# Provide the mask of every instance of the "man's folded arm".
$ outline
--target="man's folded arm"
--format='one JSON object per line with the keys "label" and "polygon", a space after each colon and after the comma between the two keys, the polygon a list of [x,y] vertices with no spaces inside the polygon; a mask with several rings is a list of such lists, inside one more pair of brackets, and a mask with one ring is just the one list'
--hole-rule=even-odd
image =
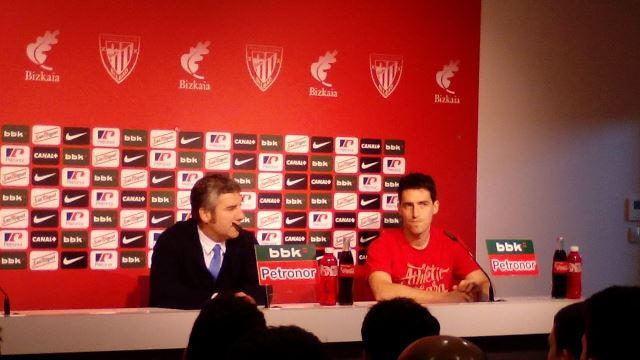
{"label": "man's folded arm", "polygon": [[374,271],[369,277],[369,284],[377,301],[386,300],[398,297],[405,297],[410,298],[420,303],[435,303],[458,302],[468,302],[473,300],[467,293],[459,291],[444,292],[426,291],[399,284],[393,283],[390,274],[383,271]]}

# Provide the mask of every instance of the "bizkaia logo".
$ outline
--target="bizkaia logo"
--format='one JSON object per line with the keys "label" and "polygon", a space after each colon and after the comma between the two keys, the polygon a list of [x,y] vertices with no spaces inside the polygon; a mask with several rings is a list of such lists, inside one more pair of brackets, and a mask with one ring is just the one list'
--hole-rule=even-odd
{"label": "bizkaia logo", "polygon": [[377,157],[361,157],[360,160],[360,171],[363,173],[380,173],[382,168],[381,163],[381,159]]}
{"label": "bizkaia logo", "polygon": [[244,210],[255,210],[257,201],[256,198],[256,193],[254,192],[240,192],[241,198],[241,209]]}
{"label": "bizkaia logo", "polygon": [[320,230],[331,229],[333,222],[333,214],[328,211],[310,211],[308,219],[308,225],[310,229],[316,229]]}
{"label": "bizkaia logo", "polygon": [[28,227],[29,214],[27,209],[0,209],[0,228],[15,229],[23,229]]}
{"label": "bizkaia logo", "polygon": [[448,64],[443,66],[442,70],[438,71],[435,76],[436,82],[440,88],[448,93],[443,95],[439,94],[434,94],[434,103],[455,104],[460,104],[460,98],[455,95],[455,91],[451,89],[451,79],[459,69],[458,64],[459,66],[460,61],[450,61]]}
{"label": "bizkaia logo", "polygon": [[[283,189],[284,177],[283,173],[258,173],[258,190],[271,190],[278,191]],[[235,181],[238,181],[237,177]]]}
{"label": "bizkaia logo", "polygon": [[178,171],[177,178],[177,185],[178,189],[182,189],[191,190],[194,185],[197,181],[203,177],[203,171]]}
{"label": "bizkaia logo", "polygon": [[122,191],[121,196],[121,206],[124,208],[147,208],[147,193],[144,191]]}
{"label": "bizkaia logo", "polygon": [[86,231],[62,231],[62,248],[86,248],[88,243],[88,235]]}
{"label": "bizkaia logo", "polygon": [[31,248],[36,248],[40,249],[45,248],[53,248],[53,249],[57,248],[59,240],[58,231],[31,231],[30,244]]}
{"label": "bizkaia logo", "polygon": [[99,34],[99,51],[103,66],[111,78],[118,84],[122,83],[133,71],[137,62],[139,56],[141,40],[139,36],[116,35],[106,34]]}
{"label": "bizkaia logo", "polygon": [[117,267],[118,259],[118,255],[117,251],[111,250],[96,250],[90,252],[90,268],[93,270],[115,270]]}
{"label": "bizkaia logo", "polygon": [[336,61],[337,50],[332,51],[327,51],[324,56],[319,56],[317,61],[311,64],[310,70],[313,77],[316,81],[320,82],[323,86],[322,88],[309,87],[309,96],[328,97],[338,98],[338,92],[333,89],[333,85],[327,81],[327,72]]}
{"label": "bizkaia logo", "polygon": [[32,163],[35,165],[58,165],[60,162],[60,148],[56,147],[34,147],[32,155]]}
{"label": "bizkaia logo", "polygon": [[89,165],[89,149],[67,148],[63,148],[63,165]]}
{"label": "bizkaia logo", "polygon": [[91,207],[99,209],[114,209],[118,208],[119,204],[119,190],[103,189],[93,189],[91,192]]}
{"label": "bizkaia logo", "polygon": [[230,153],[226,152],[216,152],[208,151],[205,155],[205,168],[208,170],[212,170],[225,171],[230,170],[231,166],[231,157]]}
{"label": "bizkaia logo", "polygon": [[288,154],[285,158],[285,171],[307,171],[308,167],[308,155],[294,155]]}
{"label": "bizkaia logo", "polygon": [[30,262],[30,270],[37,271],[43,271],[58,270],[58,255],[59,255],[57,251],[33,251],[29,254]]}
{"label": "bizkaia logo", "polygon": [[285,151],[291,153],[309,153],[309,137],[305,135],[285,135]]}
{"label": "bizkaia logo", "polygon": [[122,187],[125,188],[143,189],[148,187],[149,179],[149,174],[147,170],[129,169],[122,169],[120,175],[121,178],[120,181]]}
{"label": "bizkaia logo", "polygon": [[326,247],[330,245],[331,241],[331,232],[325,231],[312,231],[309,236],[311,244],[317,246],[322,247]]}
{"label": "bizkaia logo", "polygon": [[12,145],[2,145],[1,148],[0,163],[4,165],[28,165],[30,161],[30,149],[28,146]]}
{"label": "bizkaia logo", "polygon": [[362,192],[381,192],[381,175],[359,175],[358,180],[359,184],[358,185],[358,189]]}
{"label": "bizkaia logo", "polygon": [[403,58],[399,55],[375,54],[370,54],[370,74],[374,85],[383,98],[388,98],[394,91],[399,83],[403,68]]}
{"label": "bizkaia logo", "polygon": [[92,132],[92,142],[93,146],[102,147],[118,147],[120,144],[120,130],[117,128],[111,128],[95,127]]}
{"label": "bizkaia logo", "polygon": [[307,216],[306,212],[285,212],[284,223],[284,228],[304,228],[307,223]]}
{"label": "bizkaia logo", "polygon": [[279,230],[261,230],[257,232],[257,240],[260,245],[282,245],[282,232]]}
{"label": "bizkaia logo", "polygon": [[63,144],[68,145],[89,145],[90,141],[89,134],[91,129],[82,127],[65,127],[63,130]]}
{"label": "bizkaia logo", "polygon": [[298,244],[306,244],[306,232],[304,231],[285,231],[283,237],[283,244],[287,245]]}
{"label": "bizkaia logo", "polygon": [[142,251],[123,251],[120,255],[120,268],[142,268],[146,267],[146,253]]}
{"label": "bizkaia logo", "polygon": [[378,212],[359,212],[358,215],[358,229],[380,229],[381,225],[381,214]]}
{"label": "bizkaia logo", "polygon": [[363,154],[372,155],[377,154],[381,154],[382,148],[382,141],[379,139],[366,139],[366,138],[361,140],[360,147],[360,153]]}
{"label": "bizkaia logo", "polygon": [[391,177],[384,177],[384,182],[383,187],[385,192],[397,192],[399,185],[400,181],[400,177],[395,177],[389,176]]}
{"label": "bizkaia logo", "polygon": [[405,158],[401,157],[383,157],[383,174],[404,174],[405,172],[406,162]]}
{"label": "bizkaia logo", "polygon": [[335,158],[335,173],[351,173],[355,174],[358,170],[358,157],[354,156],[346,156],[337,155]]}
{"label": "bizkaia logo", "polygon": [[90,236],[90,247],[93,249],[116,249],[118,245],[118,240],[119,238],[117,230],[92,230]]}
{"label": "bizkaia logo", "polygon": [[2,125],[2,142],[5,143],[25,143],[25,144],[29,142],[29,126],[21,125]]}
{"label": "bizkaia logo", "polygon": [[81,251],[63,251],[61,254],[62,261],[60,267],[62,269],[86,269],[88,265],[88,257],[87,252]]}
{"label": "bizkaia logo", "polygon": [[253,151],[257,149],[257,136],[254,134],[234,134],[233,139],[233,150],[244,150]]}
{"label": "bizkaia logo", "polygon": [[176,194],[172,191],[150,191],[150,203],[151,208],[173,208],[176,204],[175,198]]}
{"label": "bizkaia logo", "polygon": [[59,169],[55,168],[32,168],[32,177],[31,181],[32,185],[37,186],[56,186],[60,184],[60,178]]}
{"label": "bizkaia logo", "polygon": [[261,91],[265,92],[274,83],[278,76],[281,69],[283,58],[283,48],[276,46],[254,45],[246,45],[246,64],[250,75],[255,84]]}
{"label": "bizkaia logo", "polygon": [[147,167],[147,151],[143,150],[122,150],[122,167]]}
{"label": "bizkaia logo", "polygon": [[167,228],[175,223],[175,216],[174,212],[170,211],[150,211],[149,226],[152,228]]}
{"label": "bizkaia logo", "polygon": [[154,248],[157,241],[164,230],[149,230],[147,240],[147,244],[149,249],[153,249]]}
{"label": "bizkaia logo", "polygon": [[333,138],[329,137],[311,137],[311,152],[316,153],[331,153],[333,150]]}
{"label": "bizkaia logo", "polygon": [[147,226],[147,210],[121,210],[119,220],[121,228],[126,229],[145,229]]}
{"label": "bizkaia logo", "polygon": [[365,210],[375,210],[380,209],[381,205],[380,199],[380,195],[378,194],[360,194],[359,208]]}
{"label": "bizkaia logo", "polygon": [[32,128],[32,137],[31,137],[33,145],[60,145],[61,141],[61,126],[35,125]]}
{"label": "bizkaia logo", "polygon": [[290,173],[292,174],[285,174],[285,189],[290,190],[302,190],[307,189],[308,185],[308,179],[306,174]]}
{"label": "bizkaia logo", "polygon": [[34,208],[58,208],[60,204],[60,190],[56,189],[44,188],[33,188],[31,191],[31,206]]}
{"label": "bizkaia logo", "polygon": [[397,193],[384,193],[382,197],[382,209],[385,211],[396,211],[398,210],[399,198]]}
{"label": "bizkaia logo", "polygon": [[383,215],[383,227],[386,228],[397,228],[401,227],[401,218],[399,214],[395,213],[386,213],[384,214]]}
{"label": "bizkaia logo", "polygon": [[282,226],[283,214],[279,211],[258,211],[257,216],[257,224],[259,229],[280,229]]}
{"label": "bizkaia logo", "polygon": [[358,234],[358,245],[365,247],[370,245],[372,241],[379,237],[381,232],[377,231],[359,231]]}
{"label": "bizkaia logo", "polygon": [[177,132],[172,130],[150,130],[150,145],[152,148],[165,149],[175,149],[177,145]]}
{"label": "bizkaia logo", "polygon": [[335,146],[335,153],[343,155],[353,155],[358,154],[358,147],[359,142],[358,138],[352,137],[336,137]]}
{"label": "bizkaia logo", "polygon": [[160,169],[175,169],[177,161],[176,152],[172,150],[152,150],[150,153],[150,167]]}
{"label": "bizkaia logo", "polygon": [[200,152],[178,152],[178,167],[183,168],[202,168],[203,160],[203,154]]}
{"label": "bizkaia logo", "polygon": [[232,138],[230,133],[226,132],[207,132],[206,137],[205,148],[208,150],[212,150],[227,151],[231,149],[231,140]]}
{"label": "bizkaia logo", "polygon": [[122,142],[123,146],[132,147],[147,147],[148,143],[148,138],[147,131],[143,130],[123,129],[122,132]]}
{"label": "bizkaia logo", "polygon": [[150,171],[150,175],[151,179],[150,184],[151,188],[171,188],[175,187],[176,181],[175,177],[175,173],[171,171]]}
{"label": "bizkaia logo", "polygon": [[64,229],[85,229],[89,227],[90,220],[89,211],[85,209],[63,209],[61,212],[61,227]]}
{"label": "bizkaia logo", "polygon": [[104,148],[93,148],[92,151],[92,165],[95,167],[103,167],[112,168],[119,167],[120,163],[120,149]]}
{"label": "bizkaia logo", "polygon": [[349,248],[356,248],[356,232],[353,230],[336,230],[333,234],[333,247],[337,249],[343,248],[343,245],[346,241],[349,245]]}
{"label": "bizkaia logo", "polygon": [[337,212],[335,213],[334,224],[335,228],[355,228],[356,226],[356,214],[352,212]]}
{"label": "bizkaia logo", "polygon": [[315,174],[310,174],[310,186],[311,190],[332,190],[333,186],[333,175]]}
{"label": "bizkaia logo", "polygon": [[25,70],[25,81],[60,82],[60,78],[58,74],[54,73],[52,67],[45,64],[48,56],[48,52],[52,49],[52,46],[58,43],[57,37],[60,33],[58,29],[54,31],[47,31],[41,36],[36,37],[35,41],[27,45],[26,50],[27,56],[31,62],[47,72],[42,71],[36,72],[28,70]]}
{"label": "bizkaia logo", "polygon": [[[282,206],[282,194],[270,193],[259,193],[258,196],[257,205],[259,209],[280,209]],[[248,209],[251,210],[253,209]]]}
{"label": "bizkaia logo", "polygon": [[252,153],[234,153],[233,158],[233,169],[252,170],[256,170],[256,155]]}
{"label": "bizkaia logo", "polygon": [[142,248],[146,246],[146,242],[147,238],[145,231],[122,231],[120,235],[120,247],[127,248]]}
{"label": "bizkaia logo", "polygon": [[59,221],[58,212],[55,210],[33,210],[31,213],[31,227],[40,228],[51,228],[58,227]]}
{"label": "bizkaia logo", "polygon": [[26,230],[0,230],[0,249],[7,250],[23,250],[27,248],[28,243]]}
{"label": "bizkaia logo", "polygon": [[[234,173],[232,176],[233,180],[237,182],[241,189],[254,189],[256,180],[255,174],[251,173]],[[279,181],[280,185],[279,189],[282,189],[282,174],[278,174],[281,176]]]}
{"label": "bizkaia logo", "polygon": [[185,149],[202,149],[204,142],[204,134],[201,132],[179,132],[179,142],[178,147]]}
{"label": "bizkaia logo", "polygon": [[405,152],[405,144],[404,140],[385,140],[384,154],[389,155],[403,155]]}
{"label": "bizkaia logo", "polygon": [[62,187],[89,187],[91,178],[90,174],[90,170],[86,168],[62,168]]}
{"label": "bizkaia logo", "polygon": [[183,79],[179,80],[179,89],[183,89],[205,91],[211,91],[211,86],[205,79],[203,75],[197,74],[199,67],[199,63],[203,60],[203,56],[209,54],[209,49],[210,41],[206,41],[204,42],[198,42],[195,47],[190,47],[188,52],[183,54],[180,58],[180,63],[182,68],[185,72],[193,77],[193,79],[187,80]]}
{"label": "bizkaia logo", "polygon": [[339,192],[334,194],[334,199],[333,204],[335,210],[356,210],[357,206],[357,197],[356,193],[341,193]]}
{"label": "bizkaia logo", "polygon": [[62,193],[62,207],[88,207],[89,203],[89,194],[87,190],[71,190],[65,189]]}
{"label": "bizkaia logo", "polygon": [[2,207],[27,207],[27,201],[28,197],[26,189],[0,189],[1,198],[0,205]]}
{"label": "bizkaia logo", "polygon": [[260,153],[258,156],[259,161],[258,164],[258,171],[282,171],[283,167],[283,155],[274,153]]}
{"label": "bizkaia logo", "polygon": [[189,191],[182,190],[177,192],[176,201],[176,205],[177,209],[185,210],[189,210],[191,209],[190,198],[190,191]]}
{"label": "bizkaia logo", "polygon": [[29,167],[14,167],[2,166],[0,169],[0,185],[5,186],[29,186]]}

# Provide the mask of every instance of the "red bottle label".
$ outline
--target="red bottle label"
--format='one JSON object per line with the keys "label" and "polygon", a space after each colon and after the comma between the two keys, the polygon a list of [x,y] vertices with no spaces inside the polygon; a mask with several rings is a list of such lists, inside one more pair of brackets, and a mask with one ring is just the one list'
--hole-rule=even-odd
{"label": "red bottle label", "polygon": [[569,263],[567,262],[555,261],[553,264],[553,273],[568,273],[569,271]]}
{"label": "red bottle label", "polygon": [[346,264],[344,265],[340,265],[339,268],[339,275],[342,277],[354,277],[355,273],[355,266],[352,264]]}
{"label": "red bottle label", "polygon": [[320,276],[330,276],[337,277],[338,275],[338,266],[334,265],[333,266],[329,266],[321,265],[320,268]]}

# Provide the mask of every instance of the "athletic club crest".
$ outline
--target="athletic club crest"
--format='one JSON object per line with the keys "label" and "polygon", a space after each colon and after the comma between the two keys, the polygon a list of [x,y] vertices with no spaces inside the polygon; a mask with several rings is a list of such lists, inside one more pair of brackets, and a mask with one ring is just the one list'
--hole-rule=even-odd
{"label": "athletic club crest", "polygon": [[383,98],[388,98],[396,88],[400,80],[403,67],[403,61],[402,56],[396,55],[374,54],[370,54],[370,73],[375,86]]}
{"label": "athletic club crest", "polygon": [[275,46],[246,45],[246,62],[248,70],[254,82],[259,89],[264,92],[274,83],[280,71],[283,58],[283,48]]}
{"label": "athletic club crest", "polygon": [[116,83],[120,84],[131,74],[137,62],[140,49],[140,45],[141,41],[139,36],[130,36],[102,34],[99,37],[99,49],[102,62],[107,72]]}

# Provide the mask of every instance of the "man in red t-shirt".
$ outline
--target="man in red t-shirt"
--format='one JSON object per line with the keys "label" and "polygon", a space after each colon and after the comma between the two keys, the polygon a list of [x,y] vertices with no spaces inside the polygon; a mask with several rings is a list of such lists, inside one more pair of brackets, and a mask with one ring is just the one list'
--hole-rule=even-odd
{"label": "man in red t-shirt", "polygon": [[402,228],[383,232],[380,237],[371,244],[368,252],[367,263],[369,274],[368,280],[376,300],[382,300],[398,297],[408,297],[422,303],[487,301],[489,292],[489,280],[460,242],[452,234],[430,225],[439,208],[439,203],[436,199],[435,183],[430,176],[419,173],[412,173],[401,178],[398,191],[399,199],[398,210],[402,220]]}

